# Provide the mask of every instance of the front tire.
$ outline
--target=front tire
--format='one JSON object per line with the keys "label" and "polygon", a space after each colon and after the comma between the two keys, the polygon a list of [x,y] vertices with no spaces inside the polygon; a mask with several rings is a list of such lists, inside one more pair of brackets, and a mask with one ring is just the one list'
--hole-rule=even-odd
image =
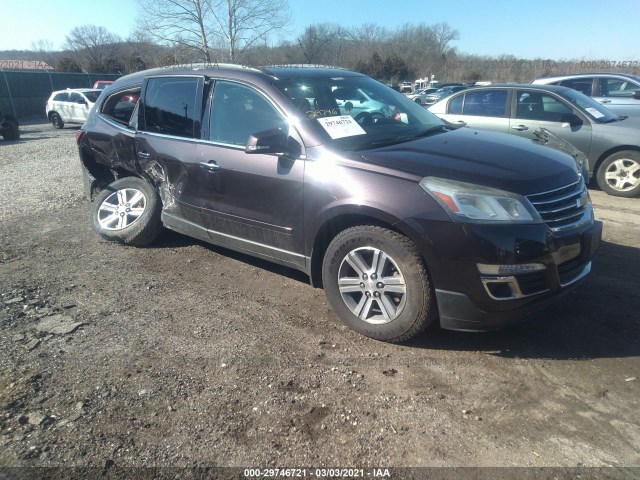
{"label": "front tire", "polygon": [[52,126],[57,129],[61,129],[64,127],[64,123],[58,113],[57,115],[55,112],[51,114],[50,119]]}
{"label": "front tire", "polygon": [[628,150],[615,153],[606,158],[598,168],[596,176],[599,187],[608,194],[613,196],[628,197],[635,197],[640,195],[640,152]]}
{"label": "front tire", "polygon": [[161,231],[161,201],[157,192],[149,183],[140,178],[134,177],[125,177],[113,182],[96,196],[91,208],[91,220],[93,228],[105,239],[119,242],[134,246],[144,246],[152,243]]}
{"label": "front tire", "polygon": [[396,232],[376,226],[358,226],[344,230],[333,239],[326,252],[323,263],[323,284],[329,302],[342,321],[353,330],[372,338],[394,343],[404,342],[423,332],[437,317],[435,297],[425,265],[412,242],[406,237]]}

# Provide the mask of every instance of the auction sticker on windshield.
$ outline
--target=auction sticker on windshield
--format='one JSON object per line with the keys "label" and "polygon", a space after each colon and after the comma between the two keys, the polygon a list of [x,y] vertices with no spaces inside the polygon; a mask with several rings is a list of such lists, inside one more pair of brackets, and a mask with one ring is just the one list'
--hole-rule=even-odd
{"label": "auction sticker on windshield", "polygon": [[364,134],[367,134],[356,121],[349,115],[345,115],[341,116],[337,116],[318,118],[318,120],[329,135],[334,139]]}
{"label": "auction sticker on windshield", "polygon": [[589,113],[595,118],[600,118],[604,116],[604,114],[600,112],[596,109],[592,107],[586,107],[585,110]]}

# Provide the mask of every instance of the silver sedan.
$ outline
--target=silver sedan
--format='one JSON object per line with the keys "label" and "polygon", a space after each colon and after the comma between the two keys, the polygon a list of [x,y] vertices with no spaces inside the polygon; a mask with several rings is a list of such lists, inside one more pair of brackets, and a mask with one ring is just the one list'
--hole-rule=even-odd
{"label": "silver sedan", "polygon": [[588,157],[590,166],[590,176],[595,177],[601,189],[611,195],[626,197],[640,196],[640,119],[618,116],[591,98],[571,88],[548,85],[511,85],[479,87],[455,94],[431,106],[428,110],[454,125],[495,130],[533,139],[537,138],[536,132],[543,128],[572,145]]}

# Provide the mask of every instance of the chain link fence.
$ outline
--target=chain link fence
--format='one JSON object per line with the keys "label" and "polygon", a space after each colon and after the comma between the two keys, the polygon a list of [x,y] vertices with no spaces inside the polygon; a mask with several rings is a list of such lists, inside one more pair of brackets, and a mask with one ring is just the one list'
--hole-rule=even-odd
{"label": "chain link fence", "polygon": [[51,93],[56,90],[62,90],[68,88],[91,88],[97,80],[115,80],[121,75],[109,74],[73,73],[42,71],[13,71],[0,69],[0,110],[13,115],[17,118],[45,114],[45,104]]}

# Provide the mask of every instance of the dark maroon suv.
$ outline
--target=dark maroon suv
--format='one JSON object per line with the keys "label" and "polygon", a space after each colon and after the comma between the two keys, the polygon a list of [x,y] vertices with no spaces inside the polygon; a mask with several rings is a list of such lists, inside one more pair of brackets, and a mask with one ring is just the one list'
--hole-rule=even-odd
{"label": "dark maroon suv", "polygon": [[[582,168],[571,155],[506,134],[450,127],[405,96],[364,75],[342,69],[295,67],[248,68],[230,65],[197,65],[144,71],[121,78],[103,94],[77,136],[87,196],[92,200],[92,225],[102,237],[132,245],[146,245],[154,241],[162,227],[306,272],[314,285],[323,286],[335,313],[351,328],[373,338],[395,342],[408,340],[437,320],[444,329],[485,330],[530,317],[588,274],[601,237],[602,224],[595,222]],[[347,103],[336,95],[347,90],[354,93]]]}

